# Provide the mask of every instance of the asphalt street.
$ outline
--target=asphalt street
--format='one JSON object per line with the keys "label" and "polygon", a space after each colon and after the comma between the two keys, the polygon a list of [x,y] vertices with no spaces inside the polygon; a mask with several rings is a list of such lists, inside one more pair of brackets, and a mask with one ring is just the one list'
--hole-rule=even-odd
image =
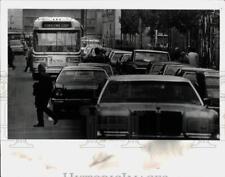
{"label": "asphalt street", "polygon": [[24,55],[15,55],[14,63],[17,69],[13,70],[9,67],[8,76],[8,138],[11,139],[85,139],[85,131],[83,127],[82,128],[82,123],[81,118],[77,118],[75,114],[69,118],[65,117],[59,121],[55,126],[53,123],[45,114],[45,127],[34,128],[33,125],[37,123],[36,109],[34,103],[34,97],[32,94],[33,85],[34,81],[33,80],[30,72],[24,72],[25,64],[25,60]]}

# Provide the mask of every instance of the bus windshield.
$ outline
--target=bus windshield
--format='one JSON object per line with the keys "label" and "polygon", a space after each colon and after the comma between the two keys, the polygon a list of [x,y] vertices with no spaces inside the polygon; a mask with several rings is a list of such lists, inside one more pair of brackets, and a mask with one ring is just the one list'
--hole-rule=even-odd
{"label": "bus windshield", "polygon": [[80,42],[79,40],[80,36],[80,32],[78,31],[37,31],[35,32],[34,33],[34,50],[37,52],[78,52],[80,48]]}

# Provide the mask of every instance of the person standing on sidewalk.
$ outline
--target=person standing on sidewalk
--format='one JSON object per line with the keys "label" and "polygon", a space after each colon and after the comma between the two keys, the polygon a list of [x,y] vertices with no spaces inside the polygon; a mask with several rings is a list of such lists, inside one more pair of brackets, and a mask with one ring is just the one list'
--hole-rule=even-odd
{"label": "person standing on sidewalk", "polygon": [[13,63],[14,61],[14,54],[10,46],[10,44],[8,44],[8,66],[14,70],[15,70],[16,67],[15,66]]}
{"label": "person standing on sidewalk", "polygon": [[199,56],[195,49],[190,47],[189,46],[188,53],[186,56],[189,62],[189,64],[195,67],[199,67]]}
{"label": "person standing on sidewalk", "polygon": [[37,109],[37,113],[38,123],[33,126],[36,127],[44,127],[44,123],[43,114],[44,112],[50,117],[54,120],[54,125],[58,122],[58,118],[47,106],[52,93],[53,85],[50,76],[46,73],[45,66],[44,64],[40,64],[38,65],[39,79],[38,77],[39,81],[33,84],[33,94],[35,97],[35,105]]}
{"label": "person standing on sidewalk", "polygon": [[30,43],[28,46],[28,48],[26,56],[26,66],[24,70],[24,72],[27,72],[28,68],[30,69],[30,72],[33,72],[33,60],[32,51],[33,49]]}

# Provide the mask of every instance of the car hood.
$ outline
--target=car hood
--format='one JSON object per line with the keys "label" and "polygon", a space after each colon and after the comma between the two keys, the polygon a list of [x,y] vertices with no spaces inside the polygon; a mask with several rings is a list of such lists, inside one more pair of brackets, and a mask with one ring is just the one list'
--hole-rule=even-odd
{"label": "car hood", "polygon": [[203,117],[205,114],[209,114],[210,111],[212,111],[203,106],[199,105],[187,104],[176,104],[154,103],[102,103],[98,104],[98,110],[101,114],[105,116],[114,115],[128,115],[131,113],[141,111],[157,111],[155,112],[164,111],[181,112],[182,114],[185,112],[195,112],[199,115],[200,114],[202,114]]}

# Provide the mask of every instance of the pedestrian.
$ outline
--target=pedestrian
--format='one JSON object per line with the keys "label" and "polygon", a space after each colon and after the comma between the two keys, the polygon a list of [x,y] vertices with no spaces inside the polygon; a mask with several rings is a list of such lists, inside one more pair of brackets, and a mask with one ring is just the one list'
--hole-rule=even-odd
{"label": "pedestrian", "polygon": [[8,45],[8,66],[14,70],[16,68],[14,64],[13,65],[14,59],[14,54],[9,44]]}
{"label": "pedestrian", "polygon": [[173,55],[173,60],[178,61],[179,61],[181,55],[181,51],[179,47],[175,47]]}
{"label": "pedestrian", "polygon": [[47,106],[52,93],[53,85],[50,76],[46,73],[45,66],[45,65],[41,63],[41,64],[38,65],[39,81],[33,84],[33,94],[35,97],[35,105],[37,109],[37,113],[38,123],[33,126],[36,127],[44,127],[44,123],[43,114],[44,112],[50,117],[54,120],[54,125],[57,123],[58,119],[57,117]]}
{"label": "pedestrian", "polygon": [[106,63],[106,60],[104,55],[102,51],[97,47],[95,49],[95,56],[93,58],[93,62],[98,63]]}
{"label": "pedestrian", "polygon": [[26,66],[24,70],[24,72],[27,72],[28,68],[30,69],[30,72],[33,72],[33,60],[32,51],[33,49],[31,45],[29,44],[28,43],[28,48],[25,59],[26,59]]}
{"label": "pedestrian", "polygon": [[183,51],[181,51],[180,54],[178,61],[182,63],[189,64],[189,59],[188,61],[187,54]]}
{"label": "pedestrian", "polygon": [[199,56],[195,49],[190,47],[188,50],[188,54],[186,56],[188,60],[190,65],[197,67],[199,67]]}

